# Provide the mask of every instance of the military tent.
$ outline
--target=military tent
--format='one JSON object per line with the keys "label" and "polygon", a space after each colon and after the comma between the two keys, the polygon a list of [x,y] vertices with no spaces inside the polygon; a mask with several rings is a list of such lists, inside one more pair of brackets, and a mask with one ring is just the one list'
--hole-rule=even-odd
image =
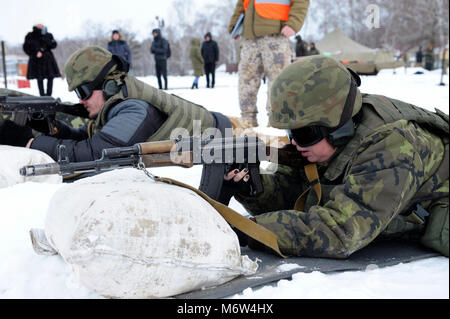
{"label": "military tent", "polygon": [[342,62],[360,74],[370,75],[373,74],[377,74],[380,69],[393,68],[404,66],[404,61],[395,61],[393,52],[389,50],[376,49],[372,49],[357,42],[346,36],[340,29],[336,28],[333,32],[329,33],[321,40],[316,43],[316,47],[320,50],[321,54],[328,55]]}

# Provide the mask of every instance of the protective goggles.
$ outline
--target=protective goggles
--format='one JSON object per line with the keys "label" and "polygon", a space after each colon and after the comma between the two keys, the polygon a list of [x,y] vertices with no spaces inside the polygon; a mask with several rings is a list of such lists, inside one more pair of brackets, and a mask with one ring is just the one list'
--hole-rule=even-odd
{"label": "protective goggles", "polygon": [[79,99],[84,101],[88,99],[92,96],[93,90],[90,86],[89,84],[82,84],[76,88],[74,90],[77,95]]}
{"label": "protective goggles", "polygon": [[319,142],[323,139],[326,138],[328,142],[332,145],[336,147],[342,146],[348,143],[348,142],[355,134],[355,125],[353,119],[349,119],[345,124],[338,128],[330,128],[319,126],[311,126],[287,131],[290,141],[295,140],[296,144],[301,147],[305,147],[313,145]]}
{"label": "protective goggles", "polygon": [[112,55],[112,59],[104,66],[100,72],[93,81],[89,83],[85,83],[80,85],[74,90],[78,97],[80,99],[84,101],[88,99],[92,96],[93,91],[101,89],[105,77],[114,65],[117,65],[117,70],[121,70],[128,73],[129,65],[125,62],[119,57],[115,55]]}
{"label": "protective goggles", "polygon": [[305,147],[313,145],[319,142],[325,138],[329,135],[329,131],[326,127],[318,126],[309,126],[307,127],[299,128],[297,129],[287,130],[287,133],[290,140],[295,140],[296,144],[302,147]]}

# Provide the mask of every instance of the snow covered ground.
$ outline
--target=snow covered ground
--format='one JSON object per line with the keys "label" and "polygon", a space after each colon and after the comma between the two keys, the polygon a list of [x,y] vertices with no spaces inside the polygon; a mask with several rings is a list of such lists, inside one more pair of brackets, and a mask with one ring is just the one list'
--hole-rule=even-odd
{"label": "snow covered ground", "polygon": [[[52,196],[61,185],[28,182],[0,189],[0,298],[102,298],[80,284],[70,269],[59,256],[40,256],[35,254],[32,248],[28,233],[31,228],[43,228],[47,206]],[[378,269],[374,264],[365,271],[327,274],[317,272],[294,274],[292,280],[282,280],[275,284],[255,290],[249,288],[230,298],[426,298],[449,298],[449,260],[444,257],[436,257],[420,261]],[[420,69],[409,68],[406,72],[403,68],[399,68],[394,75],[393,70],[385,70],[373,77],[362,77],[362,92],[381,94],[406,101],[431,110],[435,107],[449,114],[449,105],[448,76],[444,77],[445,86],[439,86],[440,78],[440,71],[429,72],[420,68],[425,73],[421,75],[412,74]],[[239,116],[237,88],[237,76],[218,72],[216,80],[217,85],[215,89],[205,89],[205,80],[201,78],[198,90],[190,90],[193,77],[169,77],[169,92],[202,105],[211,110],[220,112],[232,116]],[[174,178],[197,187],[200,181],[201,167],[197,166],[190,169],[176,168],[166,168],[150,169],[153,174]],[[256,130],[262,133],[276,135],[284,135],[283,131],[267,127],[268,120],[265,109],[267,86],[262,84],[258,98],[259,115],[258,120],[260,127]],[[61,79],[54,79],[54,96],[67,101],[77,102],[75,94],[68,92],[66,82]],[[20,90],[27,93],[39,95],[36,82],[32,80],[30,88]],[[243,214],[245,211],[241,205],[233,200],[230,206]],[[148,77],[141,79],[153,86],[157,86],[156,77]],[[10,83],[9,88],[16,89]]]}

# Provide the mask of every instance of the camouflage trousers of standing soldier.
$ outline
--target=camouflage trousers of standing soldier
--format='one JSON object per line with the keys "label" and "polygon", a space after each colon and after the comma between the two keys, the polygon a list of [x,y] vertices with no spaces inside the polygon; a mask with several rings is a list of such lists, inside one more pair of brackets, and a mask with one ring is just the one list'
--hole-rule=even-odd
{"label": "camouflage trousers of standing soldier", "polygon": [[[256,122],[256,116],[258,112],[257,107],[257,96],[262,80],[265,75],[268,80],[268,86],[270,89],[270,84],[280,72],[285,67],[290,63],[291,57],[291,52],[289,39],[281,35],[268,35],[252,39],[247,39],[243,40],[240,56],[239,69],[239,100],[242,118]],[[266,107],[268,113],[270,110],[269,92]]]}

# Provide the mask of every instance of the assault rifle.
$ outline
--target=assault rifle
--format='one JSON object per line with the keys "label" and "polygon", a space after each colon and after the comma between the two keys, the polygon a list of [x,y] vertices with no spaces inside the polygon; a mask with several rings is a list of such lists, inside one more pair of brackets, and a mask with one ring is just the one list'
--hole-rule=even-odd
{"label": "assault rifle", "polygon": [[20,170],[20,174],[24,176],[32,176],[54,174],[65,176],[80,173],[100,171],[126,167],[134,167],[139,168],[152,167],[179,166],[188,168],[194,165],[216,164],[225,165],[224,171],[220,177],[223,182],[223,174],[235,166],[248,169],[251,180],[251,194],[255,195],[263,192],[259,168],[259,162],[267,161],[293,167],[301,167],[305,166],[305,160],[292,144],[279,148],[268,146],[258,137],[254,136],[239,137],[216,138],[203,140],[193,137],[171,140],[141,143],[128,147],[123,147],[103,149],[101,158],[93,161],[79,162],[69,162],[64,146],[60,145],[58,151],[58,161],[54,163],[24,166]]}
{"label": "assault rifle", "polygon": [[32,121],[47,121],[49,134],[54,135],[58,133],[55,115],[59,112],[83,118],[89,118],[89,114],[82,104],[64,104],[58,99],[48,96],[37,97],[29,95],[19,96],[12,96],[0,94],[0,114],[8,114],[12,115],[11,120],[19,125],[25,126]]}

